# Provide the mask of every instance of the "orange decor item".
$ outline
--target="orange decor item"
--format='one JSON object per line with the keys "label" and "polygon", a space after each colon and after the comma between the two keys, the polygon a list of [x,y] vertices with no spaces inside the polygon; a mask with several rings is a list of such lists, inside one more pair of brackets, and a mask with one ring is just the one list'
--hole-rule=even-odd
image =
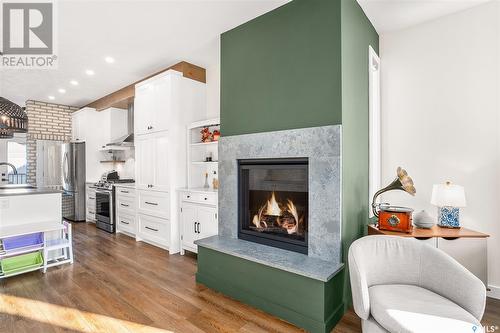
{"label": "orange decor item", "polygon": [[391,206],[382,204],[379,206],[378,217],[378,227],[380,230],[384,230],[404,232],[408,233],[412,231],[412,215],[413,209],[405,207]]}
{"label": "orange decor item", "polygon": [[220,131],[218,130],[214,130],[213,133],[212,138],[213,136],[213,141],[218,141],[220,137]]}

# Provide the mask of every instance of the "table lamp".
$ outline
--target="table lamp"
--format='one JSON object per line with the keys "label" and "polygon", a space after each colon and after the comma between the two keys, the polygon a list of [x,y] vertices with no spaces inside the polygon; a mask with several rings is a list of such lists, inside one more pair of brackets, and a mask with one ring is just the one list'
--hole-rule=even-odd
{"label": "table lamp", "polygon": [[442,227],[456,228],[460,228],[459,213],[459,207],[466,207],[466,201],[464,188],[462,186],[453,184],[449,181],[444,184],[437,184],[433,185],[433,188],[431,200],[431,204],[438,207],[438,225]]}

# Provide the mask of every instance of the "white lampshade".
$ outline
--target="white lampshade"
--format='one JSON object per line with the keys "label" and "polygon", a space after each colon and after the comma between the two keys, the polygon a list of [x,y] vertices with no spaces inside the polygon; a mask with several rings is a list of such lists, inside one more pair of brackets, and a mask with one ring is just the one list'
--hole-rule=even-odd
{"label": "white lampshade", "polygon": [[466,207],[466,201],[464,187],[459,185],[451,184],[451,182],[447,182],[446,184],[437,184],[433,185],[433,188],[431,200],[431,204],[440,207]]}

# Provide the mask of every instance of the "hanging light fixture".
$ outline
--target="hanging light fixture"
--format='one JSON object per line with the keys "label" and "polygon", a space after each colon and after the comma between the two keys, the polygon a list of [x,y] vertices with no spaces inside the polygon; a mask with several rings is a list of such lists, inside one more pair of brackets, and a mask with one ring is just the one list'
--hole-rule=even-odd
{"label": "hanging light fixture", "polygon": [[28,126],[28,117],[25,111],[25,109],[10,101],[0,96],[0,138],[9,138],[13,137],[13,134],[17,132],[23,133],[27,132]]}

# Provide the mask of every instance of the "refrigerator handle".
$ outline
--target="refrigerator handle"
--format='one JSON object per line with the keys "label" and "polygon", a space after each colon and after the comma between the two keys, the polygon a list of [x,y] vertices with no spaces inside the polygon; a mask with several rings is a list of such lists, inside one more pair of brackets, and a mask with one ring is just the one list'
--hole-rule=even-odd
{"label": "refrigerator handle", "polygon": [[69,173],[68,167],[69,169],[68,160],[68,153],[66,152],[64,153],[63,162],[63,175],[64,183],[68,184],[68,171]]}

